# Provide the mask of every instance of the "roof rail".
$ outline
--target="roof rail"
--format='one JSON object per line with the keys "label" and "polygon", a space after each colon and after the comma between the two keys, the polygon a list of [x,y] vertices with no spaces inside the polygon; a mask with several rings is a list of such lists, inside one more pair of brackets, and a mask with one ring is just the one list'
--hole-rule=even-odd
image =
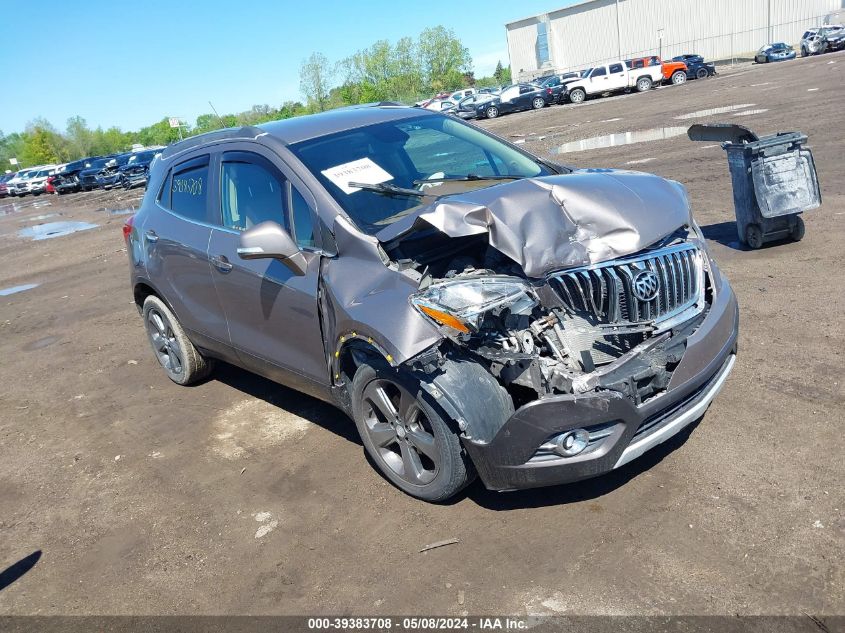
{"label": "roof rail", "polygon": [[209,142],[232,139],[245,138],[254,138],[264,132],[254,126],[244,126],[237,128],[227,128],[213,131],[193,136],[168,146],[162,151],[161,156],[162,160],[166,159],[178,153],[186,150]]}

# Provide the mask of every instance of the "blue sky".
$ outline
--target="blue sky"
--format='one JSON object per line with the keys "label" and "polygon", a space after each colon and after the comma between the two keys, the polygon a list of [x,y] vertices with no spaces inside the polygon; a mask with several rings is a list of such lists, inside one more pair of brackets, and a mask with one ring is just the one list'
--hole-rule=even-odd
{"label": "blue sky", "polygon": [[92,126],[136,129],[167,116],[182,116],[193,122],[197,115],[209,111],[209,99],[220,113],[244,111],[255,104],[279,105],[287,99],[300,99],[298,73],[301,60],[318,50],[334,62],[380,39],[396,40],[405,35],[416,37],[423,28],[440,24],[454,30],[474,57],[476,77],[491,73],[498,59],[508,64],[504,23],[571,4],[573,0],[533,0],[478,2],[447,0],[298,0],[186,1],[142,0],[122,1],[84,0],[73,2],[49,0],[23,11],[25,20],[15,19],[15,10],[7,9],[0,23],[0,38],[4,53],[4,84],[0,91],[0,130],[6,133],[21,131],[29,120],[41,115],[62,131],[69,116],[79,114]]}

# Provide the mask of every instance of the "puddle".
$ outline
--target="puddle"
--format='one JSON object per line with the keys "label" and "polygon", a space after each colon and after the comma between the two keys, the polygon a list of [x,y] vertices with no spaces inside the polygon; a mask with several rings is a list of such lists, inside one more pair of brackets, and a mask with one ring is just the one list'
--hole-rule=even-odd
{"label": "puddle", "polygon": [[748,110],[736,113],[732,116],[746,116],[758,114],[767,112],[769,109],[751,109],[753,110]]}
{"label": "puddle", "polygon": [[757,105],[753,103],[749,103],[747,104],[742,104],[706,109],[697,111],[674,117],[677,120],[683,120],[721,114],[745,109]]}
{"label": "puddle", "polygon": [[31,351],[41,349],[53,344],[59,340],[59,338],[55,336],[49,336],[33,341],[27,344],[22,349],[26,351]]}
{"label": "puddle", "polygon": [[591,150],[667,139],[686,134],[688,127],[677,126],[619,133],[593,137],[566,143],[551,151],[556,154]]}
{"label": "puddle", "polygon": [[63,221],[59,222],[54,222],[23,228],[18,231],[19,237],[28,237],[35,241],[59,237],[73,233],[90,229],[97,228],[98,225],[85,222],[71,221]]}
{"label": "puddle", "polygon": [[25,284],[2,289],[0,289],[0,296],[7,296],[35,288],[40,284]]}

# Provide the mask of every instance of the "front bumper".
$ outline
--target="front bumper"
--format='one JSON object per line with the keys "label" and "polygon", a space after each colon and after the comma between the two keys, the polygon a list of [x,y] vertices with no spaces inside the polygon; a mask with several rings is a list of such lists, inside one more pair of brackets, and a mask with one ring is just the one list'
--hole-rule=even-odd
{"label": "front bumper", "polygon": [[[667,391],[639,407],[619,393],[609,391],[549,397],[534,401],[518,409],[487,444],[464,438],[464,445],[486,487],[495,490],[521,489],[572,482],[602,475],[631,461],[675,435],[688,425],[701,417],[724,384],[734,364],[738,329],[738,309],[736,299],[727,281],[723,277],[721,288],[701,326],[687,339],[687,348],[681,361],[675,369]],[[553,436],[575,428],[602,429],[603,437],[585,451],[573,457],[537,456],[538,449]]]}

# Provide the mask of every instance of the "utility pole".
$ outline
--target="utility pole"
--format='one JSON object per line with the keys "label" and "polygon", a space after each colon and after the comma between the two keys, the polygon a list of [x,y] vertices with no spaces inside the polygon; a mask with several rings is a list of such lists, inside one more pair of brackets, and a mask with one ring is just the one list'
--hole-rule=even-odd
{"label": "utility pole", "polygon": [[615,4],[616,12],[617,39],[617,58],[620,59],[622,58],[621,51],[621,32],[620,23],[619,4],[620,0],[616,0]]}

